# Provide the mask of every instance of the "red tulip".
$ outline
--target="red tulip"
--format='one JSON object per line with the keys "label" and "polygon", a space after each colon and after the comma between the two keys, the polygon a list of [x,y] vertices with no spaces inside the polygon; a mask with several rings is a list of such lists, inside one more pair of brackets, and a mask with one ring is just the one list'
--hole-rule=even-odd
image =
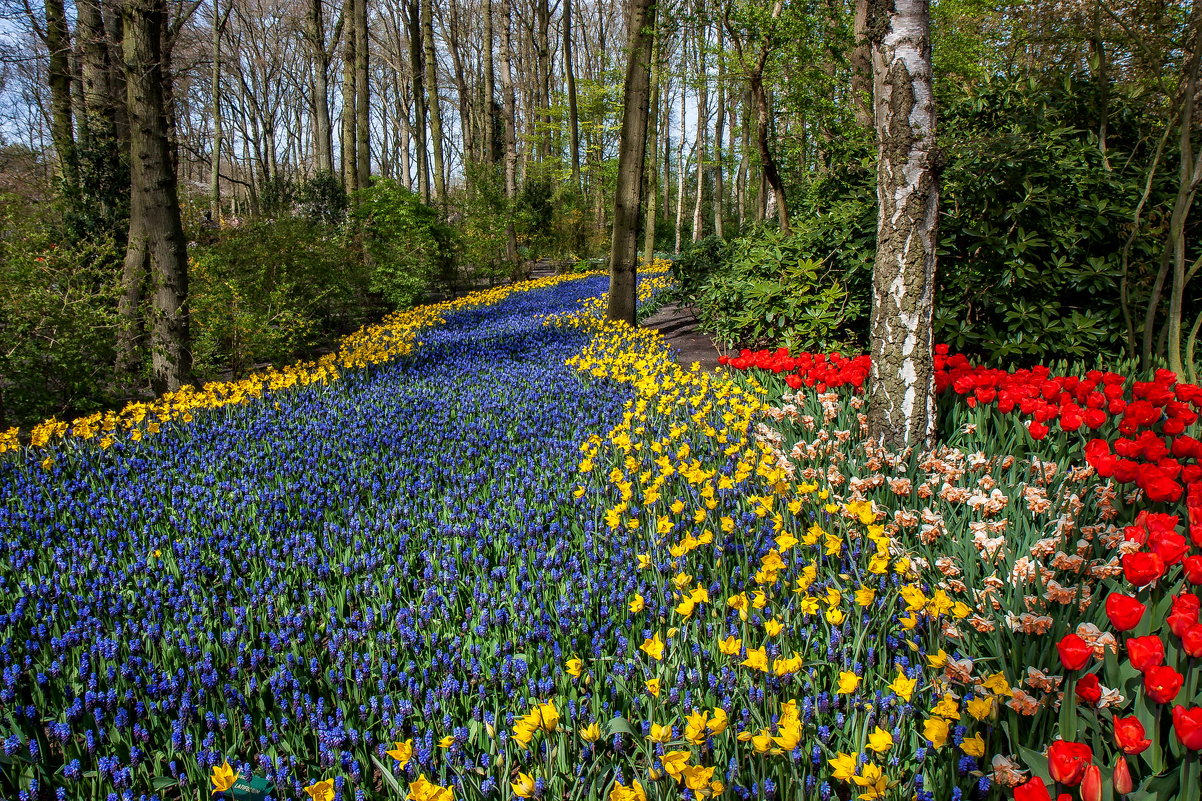
{"label": "red tulip", "polygon": [[1184,573],[1185,577],[1190,584],[1197,585],[1202,584],[1202,555],[1193,555],[1186,557],[1183,561]]}
{"label": "red tulip", "polygon": [[1107,598],[1105,604],[1106,613],[1113,627],[1119,631],[1123,632],[1131,630],[1137,626],[1146,610],[1146,605],[1132,597],[1121,593],[1111,593]]}
{"label": "red tulip", "polygon": [[1171,613],[1184,612],[1192,613],[1196,615],[1202,612],[1202,599],[1197,595],[1193,593],[1181,593],[1172,597],[1171,604]]}
{"label": "red tulip", "polygon": [[1184,637],[1185,633],[1190,628],[1198,623],[1198,614],[1194,612],[1190,612],[1182,610],[1170,613],[1166,620],[1170,630],[1176,637]]}
{"label": "red tulip", "polygon": [[1145,691],[1149,698],[1158,703],[1164,704],[1173,700],[1179,692],[1183,684],[1184,676],[1169,666],[1161,666],[1153,667],[1144,673],[1144,685]]}
{"label": "red tulip", "polygon": [[1036,776],[1014,788],[1014,801],[1051,801],[1051,796],[1046,786],[1040,777]]}
{"label": "red tulip", "polygon": [[1131,584],[1137,587],[1143,587],[1160,578],[1165,570],[1164,561],[1157,553],[1137,552],[1123,555],[1121,559],[1125,577]]}
{"label": "red tulip", "polygon": [[1076,694],[1079,699],[1087,704],[1092,706],[1097,704],[1101,697],[1102,692],[1100,682],[1096,674],[1091,673],[1082,676],[1076,685]]}
{"label": "red tulip", "polygon": [[1202,625],[1195,623],[1185,630],[1181,637],[1183,651],[1189,656],[1195,658],[1202,658]]}
{"label": "red tulip", "polygon": [[1114,789],[1120,796],[1128,794],[1134,789],[1134,785],[1129,766],[1125,756],[1119,755],[1116,761],[1112,775],[1112,780]]}
{"label": "red tulip", "polygon": [[1102,778],[1100,768],[1096,765],[1091,765],[1086,768],[1081,784],[1081,801],[1101,801],[1102,791]]}
{"label": "red tulip", "polygon": [[1066,634],[1058,643],[1057,648],[1062,665],[1068,670],[1079,670],[1089,663],[1093,656],[1093,650],[1084,639],[1074,633]]}
{"label": "red tulip", "polygon": [[1116,716],[1113,721],[1114,733],[1116,745],[1126,755],[1136,755],[1141,753],[1151,745],[1151,740],[1145,736],[1145,730],[1141,722],[1134,716],[1124,718]]}
{"label": "red tulip", "polygon": [[1175,733],[1182,744],[1187,748],[1195,751],[1202,750],[1202,707],[1190,707],[1174,706],[1173,711],[1173,725]]}
{"label": "red tulip", "polygon": [[1176,565],[1189,550],[1189,544],[1184,536],[1173,531],[1157,531],[1149,537],[1148,546],[1159,555],[1167,566]]}
{"label": "red tulip", "polygon": [[1081,782],[1084,772],[1093,760],[1093,750],[1085,744],[1062,740],[1057,740],[1050,745],[1048,752],[1048,760],[1050,775],[1054,781],[1070,786],[1075,786]]}
{"label": "red tulip", "polygon": [[1165,656],[1164,644],[1157,635],[1147,636],[1127,639],[1126,644],[1128,655],[1132,666],[1141,672],[1145,672],[1150,668],[1164,664]]}
{"label": "red tulip", "polygon": [[1037,440],[1041,440],[1045,438],[1049,430],[1048,426],[1038,421],[1032,421],[1028,427],[1028,431],[1033,438]]}

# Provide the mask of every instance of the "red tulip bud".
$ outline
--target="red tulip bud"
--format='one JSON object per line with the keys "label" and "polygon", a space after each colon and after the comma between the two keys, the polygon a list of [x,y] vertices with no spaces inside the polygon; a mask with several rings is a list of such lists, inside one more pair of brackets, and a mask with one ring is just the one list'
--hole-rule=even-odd
{"label": "red tulip bud", "polygon": [[1125,756],[1120,754],[1117,759],[1113,770],[1112,779],[1115,792],[1121,796],[1132,792],[1134,786],[1128,763]]}
{"label": "red tulip bud", "polygon": [[1085,771],[1081,786],[1080,792],[1082,801],[1101,801],[1102,791],[1102,776],[1100,768],[1096,765],[1090,765]]}

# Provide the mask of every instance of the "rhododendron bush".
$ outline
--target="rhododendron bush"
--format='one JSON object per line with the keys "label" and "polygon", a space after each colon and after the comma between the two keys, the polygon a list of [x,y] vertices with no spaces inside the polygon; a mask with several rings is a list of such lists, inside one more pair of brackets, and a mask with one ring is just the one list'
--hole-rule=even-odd
{"label": "rhododendron bush", "polygon": [[994,778],[1019,800],[1131,798],[1192,800],[1200,797],[1198,752],[1202,747],[1202,625],[1198,588],[1202,583],[1202,390],[1161,369],[1145,380],[1099,370],[1064,376],[1044,367],[1009,371],[979,366],[941,346],[936,353],[936,380],[941,412],[940,446],[926,452],[900,455],[880,452],[867,443],[863,392],[870,365],[869,357],[746,350],[721,360],[778,399],[766,416],[801,476],[814,479],[848,501],[868,501],[884,513],[886,531],[915,553],[928,593],[942,593],[970,609],[960,620],[941,620],[926,630],[928,648],[947,655],[934,689],[953,699],[971,695],[986,675],[1000,670],[1007,686],[1004,699],[984,717]]}

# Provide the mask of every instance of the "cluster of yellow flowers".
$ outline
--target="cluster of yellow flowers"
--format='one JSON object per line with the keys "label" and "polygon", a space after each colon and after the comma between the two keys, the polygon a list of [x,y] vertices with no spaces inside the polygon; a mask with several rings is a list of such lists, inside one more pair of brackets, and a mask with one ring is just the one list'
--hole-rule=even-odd
{"label": "cluster of yellow flowers", "polygon": [[[190,422],[198,411],[238,405],[262,398],[266,393],[338,380],[343,371],[359,369],[387,362],[411,352],[420,344],[419,331],[444,322],[447,313],[498,303],[513,293],[547,287],[597,273],[552,276],[471,293],[459,299],[421,306],[392,313],[379,323],[368,325],[342,338],[336,351],[319,359],[261,371],[239,380],[207,383],[200,387],[186,386],[147,402],[133,402],[119,410],[96,413],[67,422],[49,419],[32,428],[29,443],[30,448],[42,448],[66,437],[84,441],[93,441],[103,448],[109,447],[117,436],[127,434],[132,441],[157,433],[163,423],[175,420]],[[18,428],[12,428],[0,434],[0,453],[21,448]]]}

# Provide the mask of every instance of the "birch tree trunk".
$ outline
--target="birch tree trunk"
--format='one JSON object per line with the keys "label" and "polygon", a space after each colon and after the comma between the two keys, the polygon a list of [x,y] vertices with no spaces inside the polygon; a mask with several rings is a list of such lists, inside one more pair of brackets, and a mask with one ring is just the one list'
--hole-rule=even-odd
{"label": "birch tree trunk", "polygon": [[131,142],[131,190],[130,225],[124,273],[133,276],[151,275],[150,345],[152,385],[156,392],[175,390],[188,380],[191,366],[187,300],[188,296],[187,254],[178,201],[177,178],[169,140],[170,126],[164,86],[169,77],[164,71],[163,39],[166,27],[165,0],[127,0],[123,6],[124,34],[123,48],[126,73]]}
{"label": "birch tree trunk", "polygon": [[636,291],[638,252],[639,215],[645,158],[651,63],[656,9],[655,0],[630,0],[628,17],[629,51],[624,89],[624,107],[619,147],[617,184],[615,194],[613,233],[610,260],[610,277],[608,318],[634,325],[636,321]]}
{"label": "birch tree trunk", "polygon": [[871,366],[868,419],[871,438],[893,451],[931,443],[935,434],[936,417],[932,333],[938,214],[938,158],[935,134],[935,111],[931,80],[928,0],[871,0],[868,29],[875,37],[872,43],[875,120],[878,144],[878,242],[873,274],[873,299],[870,328]]}

